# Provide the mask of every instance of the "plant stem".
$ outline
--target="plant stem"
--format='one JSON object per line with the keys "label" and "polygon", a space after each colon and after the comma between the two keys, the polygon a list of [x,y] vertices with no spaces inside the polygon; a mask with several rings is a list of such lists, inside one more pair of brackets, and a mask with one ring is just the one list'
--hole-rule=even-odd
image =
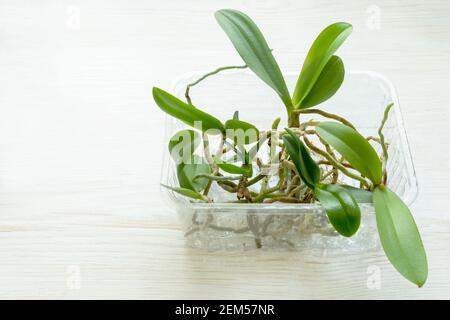
{"label": "plant stem", "polygon": [[[318,114],[323,116],[324,117],[336,120],[354,129],[356,128],[349,122],[349,121],[342,117],[335,114],[330,113],[317,109],[305,109],[301,110],[301,113],[306,114]],[[295,110],[294,113],[300,113],[300,110]]]}
{"label": "plant stem", "polygon": [[234,183],[230,181],[218,181],[217,183],[219,187],[220,187],[224,190],[228,192],[233,193],[237,192],[237,185]]}
{"label": "plant stem", "polygon": [[266,203],[280,202],[289,203],[299,203],[300,201],[299,199],[292,197],[287,196],[283,196],[281,197],[277,197],[266,200],[263,202]]}
{"label": "plant stem", "polygon": [[223,176],[219,175],[203,174],[199,174],[195,176],[193,180],[199,179],[200,178],[204,178],[215,181],[227,181],[238,180],[242,177],[238,176]]}
{"label": "plant stem", "polygon": [[309,126],[316,126],[320,125],[320,122],[318,121],[306,121],[308,122],[303,122],[300,127],[300,131],[305,131],[305,127],[306,128]]}
{"label": "plant stem", "polygon": [[389,113],[391,109],[394,104],[392,103],[388,105],[387,105],[386,109],[385,109],[382,121],[380,126],[378,130],[378,134],[380,138],[380,144],[382,148],[383,156],[382,168],[383,172],[383,184],[386,184],[387,178],[387,174],[386,169],[388,157],[388,152],[384,137],[384,135],[382,131],[388,118]]}
{"label": "plant stem", "polygon": [[273,121],[272,126],[271,125],[272,130],[277,130],[279,124],[281,120],[281,118],[279,117],[277,118]]}
{"label": "plant stem", "polygon": [[287,160],[283,160],[282,162],[282,166],[283,164],[288,170],[293,171],[298,175],[297,169],[293,163],[291,161]]}
{"label": "plant stem", "polygon": [[[331,165],[331,166],[333,165],[330,161],[326,160],[320,160],[316,162],[319,165]],[[354,168],[348,163],[344,162],[343,163],[341,162],[342,165],[347,168],[352,169]]]}
{"label": "plant stem", "polygon": [[368,141],[372,141],[371,140],[376,142],[379,143],[380,143],[380,139],[377,137],[371,136],[370,136],[366,137],[367,142]]}
{"label": "plant stem", "polygon": [[186,99],[189,104],[192,105],[192,101],[189,94],[191,88],[207,78],[208,77],[216,74],[220,72],[225,70],[236,69],[243,69],[247,68],[247,64],[242,66],[228,66],[217,68],[217,69],[202,76],[200,78],[193,82],[187,85],[186,89],[185,94]]}
{"label": "plant stem", "polygon": [[293,111],[288,111],[288,127],[291,128],[298,128],[300,125],[299,117],[300,115],[300,110],[291,110]]}
{"label": "plant stem", "polygon": [[[218,174],[219,173],[219,169],[215,162],[214,161],[211,155],[210,150],[209,140],[207,134],[203,134],[203,138],[204,154],[206,159],[208,163],[212,169],[212,174],[213,176]],[[209,192],[212,185],[213,180],[209,180],[203,192],[203,196],[207,196]],[[217,155],[218,155],[223,151],[223,147],[225,139],[225,136],[222,136],[222,138],[219,147],[217,151]]]}
{"label": "plant stem", "polygon": [[210,166],[214,168],[216,166],[210,152],[209,145],[209,140],[207,134],[203,134],[203,146],[205,158]]}
{"label": "plant stem", "polygon": [[279,190],[279,186],[277,184],[277,186],[270,188],[266,189],[263,193],[259,194],[258,196],[253,199],[253,202],[260,202],[269,194]]}
{"label": "plant stem", "polygon": [[248,187],[256,183],[265,177],[264,175],[258,175],[253,178],[247,181],[246,185],[244,186]]}

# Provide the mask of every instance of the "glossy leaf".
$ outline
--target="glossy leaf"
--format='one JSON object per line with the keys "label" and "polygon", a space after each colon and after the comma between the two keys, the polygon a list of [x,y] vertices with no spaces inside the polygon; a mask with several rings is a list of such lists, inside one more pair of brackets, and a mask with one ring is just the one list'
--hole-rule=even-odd
{"label": "glossy leaf", "polygon": [[192,190],[180,187],[172,187],[167,185],[161,184],[164,187],[182,195],[191,198],[201,200],[206,200],[205,197],[198,193]]}
{"label": "glossy leaf", "polygon": [[325,67],[333,55],[342,44],[352,31],[352,27],[350,24],[343,22],[339,22],[330,25],[321,32],[312,45],[306,58],[296,85],[292,100],[295,107],[301,107],[303,99],[308,96],[318,80]]}
{"label": "glossy leaf", "polygon": [[236,49],[244,61],[251,70],[266,83],[276,91],[286,105],[290,107],[292,105],[290,95],[280,69],[263,35],[254,22],[245,14],[239,11],[230,9],[224,9],[216,12],[215,17],[219,24],[228,36]]}
{"label": "glossy leaf", "polygon": [[303,143],[293,131],[287,128],[286,130],[288,134],[283,136],[284,145],[286,146],[286,149],[291,159],[296,167],[299,174],[301,178],[308,187],[314,189],[316,184],[318,184],[320,180],[320,169],[314,160],[313,160],[308,151]]}
{"label": "glossy leaf", "polygon": [[205,178],[195,178],[200,174],[210,174],[211,170],[210,166],[201,158],[197,156],[193,156],[193,163],[182,163],[177,166],[177,176],[179,183],[180,187],[192,190],[198,192],[202,191],[206,186],[209,180]]}
{"label": "glossy leaf", "polygon": [[253,125],[247,122],[234,119],[232,119],[225,122],[226,136],[231,139],[232,139],[237,143],[241,143],[248,144],[253,143],[257,141],[259,137],[259,130]]}
{"label": "glossy leaf", "polygon": [[[195,122],[201,122],[201,130],[204,132],[211,129],[219,130],[220,132],[224,132],[224,125],[216,118],[207,113],[204,112],[191,105],[187,104],[174,96],[161,89],[154,87],[153,90],[153,98],[161,110],[187,124],[193,127],[195,126]],[[209,131],[209,133],[213,133],[213,131]]]}
{"label": "glossy leaf", "polygon": [[376,218],[378,230],[383,248],[389,260],[396,269],[407,279],[421,287],[425,283],[428,273],[428,267],[426,253],[416,224],[409,209],[397,195],[386,187],[376,187],[373,193],[373,199],[376,212]]}
{"label": "glossy leaf", "polygon": [[381,162],[376,152],[367,140],[359,133],[355,130],[343,124],[335,122],[323,122],[315,128],[320,137],[324,140],[340,153],[350,164],[364,176],[369,178],[375,184],[380,184],[382,177],[382,171]]}
{"label": "glossy leaf", "polygon": [[[170,155],[177,161],[181,159],[186,163],[186,157],[190,157],[195,151],[201,142],[201,138],[199,133],[193,130],[186,129],[179,131],[173,135],[169,142],[168,147]],[[185,150],[187,154],[184,154]]]}
{"label": "glossy leaf", "polygon": [[356,233],[360,225],[361,217],[360,209],[356,201],[351,194],[351,193],[344,188],[338,185],[328,184],[330,185],[321,185],[315,189],[315,195],[323,206],[332,225],[333,225],[337,232],[344,236],[349,237]]}
{"label": "glossy leaf", "polygon": [[317,80],[306,97],[302,100],[300,104],[300,108],[307,108],[312,107],[321,103],[327,100],[335,94],[340,87],[344,79],[345,72],[344,65],[342,61],[339,57],[334,55],[330,59],[325,66],[319,76]]}
{"label": "glossy leaf", "polygon": [[358,203],[372,203],[373,201],[373,193],[370,191],[355,187],[347,185],[344,185],[340,184],[340,186],[347,190],[353,197]]}
{"label": "glossy leaf", "polygon": [[228,173],[232,174],[236,174],[243,175],[246,177],[251,177],[253,173],[252,165],[248,164],[243,166],[239,166],[223,162],[221,163],[217,163],[220,169]]}

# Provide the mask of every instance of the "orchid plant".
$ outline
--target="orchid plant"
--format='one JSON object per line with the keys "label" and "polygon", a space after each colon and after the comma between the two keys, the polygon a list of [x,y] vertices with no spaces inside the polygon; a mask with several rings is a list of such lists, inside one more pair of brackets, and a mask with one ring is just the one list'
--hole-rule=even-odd
{"label": "orchid plant", "polygon": [[[352,25],[344,22],[333,23],[324,29],[315,40],[308,52],[292,95],[289,91],[282,73],[263,35],[254,22],[245,14],[236,10],[225,9],[215,12],[215,18],[228,37],[246,65],[223,67],[206,74],[186,87],[185,102],[159,88],[153,87],[153,98],[162,111],[192,127],[176,133],[171,139],[168,147],[177,167],[178,186],[164,186],[196,202],[215,202],[214,196],[210,192],[212,185],[234,197],[229,202],[245,204],[282,202],[294,204],[319,202],[323,207],[331,224],[340,235],[351,238],[359,229],[361,218],[360,203],[373,203],[380,240],[387,257],[400,274],[420,287],[426,282],[428,270],[426,255],[419,232],[410,210],[396,194],[387,186],[388,176],[386,165],[388,158],[388,145],[383,134],[383,129],[393,104],[387,106],[378,131],[378,137],[364,137],[350,121],[338,115],[314,108],[334,95],[343,83],[345,72],[343,61],[335,53],[352,32]],[[261,130],[249,122],[240,119],[238,110],[224,122],[193,105],[190,89],[209,77],[226,69],[249,68],[278,95],[287,113],[287,128],[279,130],[280,118],[274,119],[270,130]],[[316,114],[329,120],[300,122],[300,115]],[[210,141],[211,136],[219,137],[219,144],[213,153]],[[268,163],[264,163],[259,154],[263,148],[268,154]],[[341,175],[353,181],[353,185],[341,183]],[[374,150],[373,143],[379,144],[382,151],[380,155]],[[276,185],[270,185],[269,180],[274,175],[277,179]],[[201,144],[203,151],[202,155],[194,153]]]}

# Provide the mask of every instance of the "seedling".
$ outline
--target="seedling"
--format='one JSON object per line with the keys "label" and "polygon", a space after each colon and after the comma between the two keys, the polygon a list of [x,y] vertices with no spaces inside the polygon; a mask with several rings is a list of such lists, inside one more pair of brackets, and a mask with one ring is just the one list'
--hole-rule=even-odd
{"label": "seedling", "polygon": [[[251,203],[286,203],[295,204],[319,202],[326,211],[329,221],[338,233],[346,237],[352,237],[359,229],[361,218],[360,203],[373,203],[380,240],[386,254],[393,266],[406,278],[420,287],[426,282],[428,270],[426,255],[419,232],[409,209],[397,195],[387,187],[389,175],[386,165],[388,158],[388,145],[383,134],[383,129],[393,104],[387,106],[376,137],[364,137],[351,122],[343,117],[314,108],[330,98],[338,91],[344,79],[345,71],[343,61],[335,53],[353,31],[350,23],[340,22],[331,24],[320,33],[312,45],[305,60],[292,96],[278,65],[263,35],[254,22],[244,13],[234,10],[225,9],[216,12],[215,16],[246,65],[223,67],[206,74],[186,87],[185,102],[159,88],[153,87],[153,96],[156,103],[164,112],[192,127],[176,133],[169,143],[169,151],[177,166],[178,186],[164,186],[196,202],[217,202],[211,190],[212,186],[230,196],[228,202],[245,205]],[[249,68],[278,95],[287,114],[287,128],[279,130],[280,118],[274,119],[271,129],[264,130],[239,117],[239,111],[235,112],[224,122],[194,106],[189,89],[210,77],[226,69]],[[248,229],[259,235],[261,228],[255,227],[254,214],[248,216]],[[328,121],[300,121],[300,116],[316,114]],[[380,144],[382,152],[377,155],[373,143]],[[217,141],[214,153],[210,140],[212,136]],[[352,183],[341,183],[343,177]],[[232,232],[244,232],[233,228]],[[197,154],[201,144],[202,153]]]}

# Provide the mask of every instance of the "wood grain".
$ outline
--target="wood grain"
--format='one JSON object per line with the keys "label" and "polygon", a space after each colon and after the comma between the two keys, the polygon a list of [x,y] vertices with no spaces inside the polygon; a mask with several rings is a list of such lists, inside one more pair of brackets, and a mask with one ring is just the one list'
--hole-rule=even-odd
{"label": "wood grain", "polygon": [[[237,1],[132,1],[120,0],[50,1],[0,0],[0,298],[138,298],[273,298],[299,299],[336,298],[450,298],[450,232],[449,203],[450,159],[448,134],[450,90],[450,2],[441,0],[427,1],[302,1],[247,0]],[[208,70],[224,64],[240,63],[239,58],[213,18],[213,11],[224,6],[245,10],[256,20],[265,33],[283,70],[299,68],[314,35],[331,21],[344,20],[354,24],[354,33],[340,52],[348,68],[374,70],[389,77],[398,88],[420,186],[420,195],[413,206],[429,256],[430,272],[428,284],[422,289],[415,288],[395,272],[382,253],[338,257],[318,256],[302,253],[255,251],[243,253],[207,253],[186,248],[176,218],[160,197],[159,182],[163,141],[163,115],[155,110],[151,97],[151,86],[156,85],[167,88],[178,75],[195,70]],[[367,285],[373,267],[380,269],[380,289]],[[374,10],[379,12],[379,30],[373,22]]]}

